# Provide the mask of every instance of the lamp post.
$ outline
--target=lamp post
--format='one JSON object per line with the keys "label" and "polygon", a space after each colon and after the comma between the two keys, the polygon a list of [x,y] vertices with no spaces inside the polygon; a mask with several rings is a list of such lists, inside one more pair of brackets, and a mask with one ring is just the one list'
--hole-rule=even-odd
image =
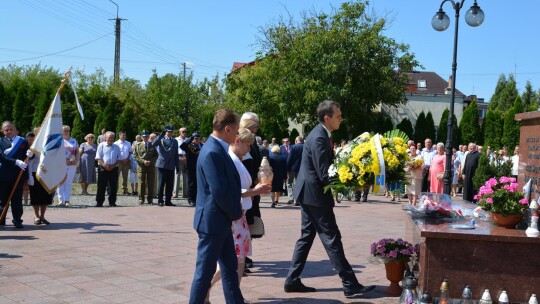
{"label": "lamp post", "polygon": [[[432,19],[432,25],[435,30],[440,31],[446,30],[450,24],[450,20],[442,8],[446,2],[450,2],[455,12],[455,23],[454,38],[453,53],[452,72],[451,99],[447,130],[446,153],[446,166],[444,174],[444,194],[451,194],[452,182],[452,170],[453,166],[452,161],[452,147],[453,129],[454,123],[453,119],[454,113],[455,91],[456,81],[457,57],[458,29],[460,11],[464,4],[465,0],[460,1],[444,0],[441,4],[439,10]],[[477,4],[477,1],[475,0],[473,6],[466,12],[465,19],[466,23],[472,27],[476,27],[482,24],[484,20],[484,13]]]}

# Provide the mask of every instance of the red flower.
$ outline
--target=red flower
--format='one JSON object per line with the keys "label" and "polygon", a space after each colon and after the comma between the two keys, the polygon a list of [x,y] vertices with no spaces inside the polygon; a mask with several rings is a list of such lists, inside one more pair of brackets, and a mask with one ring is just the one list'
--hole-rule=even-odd
{"label": "red flower", "polygon": [[240,253],[240,248],[238,244],[236,244],[235,247],[236,255],[239,255]]}

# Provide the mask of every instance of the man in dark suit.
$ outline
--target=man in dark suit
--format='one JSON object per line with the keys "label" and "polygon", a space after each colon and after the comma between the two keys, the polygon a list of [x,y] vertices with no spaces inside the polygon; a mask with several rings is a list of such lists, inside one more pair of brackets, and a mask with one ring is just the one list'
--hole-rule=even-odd
{"label": "man in dark suit", "polygon": [[288,174],[287,187],[291,189],[288,204],[292,204],[294,202],[292,192],[295,183],[299,172],[302,158],[302,154],[304,145],[304,140],[302,136],[297,136],[295,140],[295,145],[291,146],[290,151],[287,158],[287,168]]}
{"label": "man in dark suit", "polygon": [[188,189],[187,193],[188,197],[188,204],[191,206],[195,206],[197,194],[196,168],[198,159],[202,146],[200,142],[200,137],[199,133],[193,133],[189,139],[184,140],[180,147],[184,151],[185,151],[187,163],[187,171]]}
{"label": "man in dark suit", "polygon": [[[4,121],[1,126],[1,130],[4,137],[0,139],[0,215],[7,202],[12,189],[15,188],[15,191],[10,203],[12,212],[12,222],[16,228],[23,228],[22,222],[23,208],[22,203],[23,185],[28,178],[27,164],[23,161],[27,158],[27,152],[30,147],[26,139],[17,135],[18,132],[14,124],[9,121]],[[21,170],[24,171],[22,176],[16,185],[17,178]],[[0,224],[5,226],[5,217]]]}
{"label": "man in dark suit", "polygon": [[198,243],[196,267],[192,284],[189,303],[194,304],[204,303],[211,281],[216,269],[216,261],[220,265],[224,295],[226,303],[245,303],[239,285],[237,270],[238,265],[231,228],[232,222],[242,217],[240,177],[232,160],[228,154],[228,146],[234,142],[238,132],[240,116],[232,110],[222,109],[216,112],[213,121],[213,131],[201,151],[197,165],[197,187],[198,193],[194,218],[194,228],[197,232],[199,239]]}
{"label": "man in dark suit", "polygon": [[133,148],[133,155],[138,164],[138,176],[141,181],[139,194],[139,204],[144,204],[145,198],[145,194],[147,194],[147,203],[152,205],[155,192],[155,178],[156,168],[155,166],[158,156],[156,148],[149,142],[149,132],[146,130],[142,130],[141,135],[143,141],[135,144]]}
{"label": "man in dark suit", "polygon": [[[165,127],[158,137],[152,142],[152,145],[157,148],[158,156],[156,164],[156,168],[158,168],[158,206],[176,206],[171,202],[174,183],[175,169],[178,173],[180,169],[180,164],[178,154],[178,143],[175,138],[172,137],[173,127],[169,125]],[[165,190],[165,201],[163,198],[164,192]]]}
{"label": "man in dark suit", "polygon": [[300,280],[300,276],[305,266],[306,261],[316,235],[318,233],[324,247],[334,267],[341,277],[345,296],[350,297],[366,293],[373,290],[375,286],[364,286],[359,283],[351,266],[345,256],[340,233],[333,210],[335,204],[331,191],[324,191],[323,187],[330,183],[328,170],[334,158],[331,140],[331,132],[338,129],[342,120],[340,105],[335,102],[327,100],[319,104],[317,110],[317,116],[320,123],[311,131],[307,138],[303,149],[302,162],[293,194],[296,201],[300,203],[301,209],[301,237],[296,243],[289,271],[284,286],[285,292],[315,292],[315,288],[305,286]]}

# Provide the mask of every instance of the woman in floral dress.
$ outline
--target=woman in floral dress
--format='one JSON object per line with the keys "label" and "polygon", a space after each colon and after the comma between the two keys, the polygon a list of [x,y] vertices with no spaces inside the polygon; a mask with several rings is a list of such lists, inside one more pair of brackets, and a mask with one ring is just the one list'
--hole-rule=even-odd
{"label": "woman in floral dress", "polygon": [[[252,205],[252,196],[269,193],[272,185],[258,184],[251,188],[252,180],[248,171],[241,161],[242,157],[250,151],[250,144],[254,142],[254,134],[247,129],[240,129],[234,143],[229,146],[229,154],[235,165],[240,177],[242,193],[241,196],[241,203],[243,211],[242,217],[232,223],[232,230],[236,253],[238,260],[238,266],[237,270],[239,284],[243,275],[245,264],[245,258],[251,255],[251,238],[247,221],[245,215],[246,210],[250,209]],[[219,263],[217,270],[211,282],[211,287],[221,278],[220,274]],[[210,291],[209,289],[205,303],[209,303]]]}
{"label": "woman in floral dress", "polygon": [[79,148],[80,160],[80,168],[81,181],[82,195],[90,195],[87,190],[89,184],[94,184],[96,181],[96,172],[95,159],[97,148],[97,146],[94,142],[94,134],[89,134],[85,136],[86,142],[81,144]]}
{"label": "woman in floral dress", "polygon": [[408,170],[409,184],[407,188],[408,193],[407,194],[409,204],[413,205],[417,205],[417,198],[421,191],[422,177],[422,170],[423,160],[421,155],[417,155],[416,145],[412,144],[409,148],[410,154],[410,160]]}

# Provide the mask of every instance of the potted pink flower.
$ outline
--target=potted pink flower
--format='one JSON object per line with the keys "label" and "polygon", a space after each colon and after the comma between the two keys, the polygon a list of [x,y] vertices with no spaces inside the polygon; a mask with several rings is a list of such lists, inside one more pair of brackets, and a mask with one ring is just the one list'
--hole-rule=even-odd
{"label": "potted pink flower", "polygon": [[[478,194],[473,197],[477,200],[477,204],[484,210],[492,213],[495,223],[507,227],[514,226],[522,218],[524,211],[528,209],[528,200],[524,196],[523,192],[518,191],[518,185],[515,178],[503,176],[498,179],[495,178],[491,178],[479,189]],[[505,224],[496,223],[501,218],[509,219],[512,218],[515,223]]]}

